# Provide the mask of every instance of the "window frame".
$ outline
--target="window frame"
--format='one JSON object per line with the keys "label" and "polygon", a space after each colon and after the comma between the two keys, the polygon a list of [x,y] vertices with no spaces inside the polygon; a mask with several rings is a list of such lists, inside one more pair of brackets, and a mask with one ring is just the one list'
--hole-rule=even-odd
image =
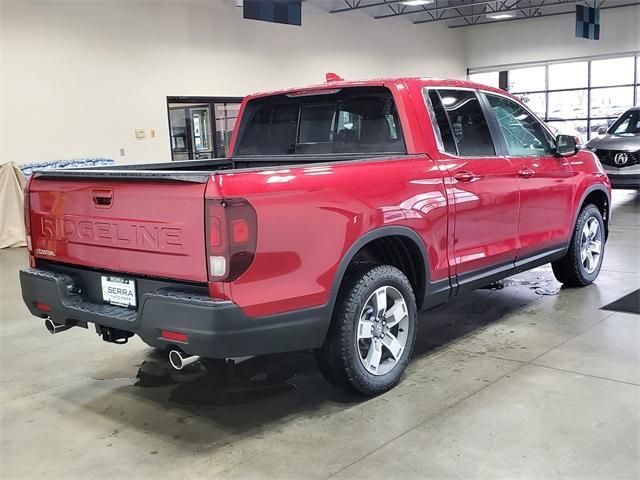
{"label": "window frame", "polygon": [[[243,97],[217,96],[210,97],[204,96],[166,96],[167,117],[168,139],[168,144],[171,156],[171,161],[189,161],[198,160],[196,151],[191,152],[186,145],[191,141],[190,139],[185,143],[184,152],[179,152],[177,148],[174,148],[172,140],[173,134],[171,116],[172,110],[183,108],[188,109],[190,104],[197,104],[208,105],[210,113],[210,119],[212,150],[212,158],[227,158],[229,144],[224,145],[224,155],[218,155],[218,151],[222,150],[217,134],[219,131],[217,128],[216,105],[228,105],[233,104],[238,106],[238,112],[242,105]],[[179,159],[175,157],[181,154],[188,155],[192,155],[192,157],[184,159]],[[185,132],[189,131],[191,127],[185,127]],[[183,107],[178,106],[185,103]]]}

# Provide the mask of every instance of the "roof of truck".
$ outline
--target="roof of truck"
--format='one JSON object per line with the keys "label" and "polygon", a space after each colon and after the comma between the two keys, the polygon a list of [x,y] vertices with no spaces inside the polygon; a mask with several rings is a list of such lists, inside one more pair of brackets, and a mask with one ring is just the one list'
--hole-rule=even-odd
{"label": "roof of truck", "polygon": [[433,77],[394,77],[363,80],[353,80],[343,79],[332,74],[327,74],[328,78],[333,75],[336,80],[329,80],[324,83],[300,87],[294,87],[264,92],[261,92],[249,95],[250,98],[283,94],[300,93],[316,90],[339,89],[349,87],[386,86],[393,84],[397,84],[409,86],[428,86],[449,87],[482,89],[488,91],[492,91],[503,94],[507,92],[497,88],[463,80],[455,79],[448,79]]}

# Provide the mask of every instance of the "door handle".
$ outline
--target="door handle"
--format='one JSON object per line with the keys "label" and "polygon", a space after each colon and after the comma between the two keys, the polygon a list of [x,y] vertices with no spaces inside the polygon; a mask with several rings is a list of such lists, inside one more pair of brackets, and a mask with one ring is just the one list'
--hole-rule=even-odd
{"label": "door handle", "polygon": [[457,181],[465,183],[469,182],[475,179],[476,177],[472,172],[468,171],[460,171],[454,175],[454,177]]}
{"label": "door handle", "polygon": [[525,178],[530,178],[535,176],[535,171],[527,167],[524,167],[520,169],[518,173],[520,177]]}

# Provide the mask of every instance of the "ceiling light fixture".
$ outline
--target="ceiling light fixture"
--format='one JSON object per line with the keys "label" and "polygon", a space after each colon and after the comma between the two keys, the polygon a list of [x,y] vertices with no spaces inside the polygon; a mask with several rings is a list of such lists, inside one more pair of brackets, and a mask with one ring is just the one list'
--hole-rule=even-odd
{"label": "ceiling light fixture", "polygon": [[487,15],[486,14],[487,18],[494,19],[502,19],[511,18],[515,17],[515,13],[493,13]]}
{"label": "ceiling light fixture", "polygon": [[434,3],[434,0],[405,0],[407,1],[403,1],[399,2],[400,4],[408,6],[417,6],[429,4]]}

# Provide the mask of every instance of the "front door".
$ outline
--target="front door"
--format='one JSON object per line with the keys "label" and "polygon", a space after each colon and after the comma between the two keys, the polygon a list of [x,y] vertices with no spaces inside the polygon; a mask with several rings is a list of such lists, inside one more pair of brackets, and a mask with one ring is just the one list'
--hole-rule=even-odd
{"label": "front door", "polygon": [[569,238],[572,226],[573,211],[567,206],[572,204],[573,193],[572,172],[568,159],[554,156],[554,138],[539,121],[521,105],[506,97],[485,93],[488,104],[493,111],[502,136],[507,157],[514,165],[517,171],[520,194],[520,214],[518,232],[520,247],[516,261],[525,260],[532,256],[564,247]]}
{"label": "front door", "polygon": [[441,89],[429,91],[430,108],[439,131],[435,134],[441,141],[438,163],[448,181],[448,196],[454,209],[452,237],[453,241],[450,263],[461,287],[476,288],[486,282],[486,278],[512,268],[518,249],[517,229],[519,210],[519,195],[516,171],[511,161],[497,154],[495,145],[476,92],[472,90],[460,90]]}

